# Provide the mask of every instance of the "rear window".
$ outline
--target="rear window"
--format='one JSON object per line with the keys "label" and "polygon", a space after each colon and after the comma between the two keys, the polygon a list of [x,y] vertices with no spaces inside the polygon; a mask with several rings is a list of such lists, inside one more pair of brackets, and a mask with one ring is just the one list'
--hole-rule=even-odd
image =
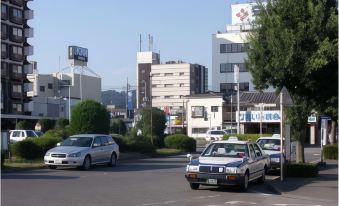
{"label": "rear window", "polygon": [[261,139],[257,141],[257,142],[263,150],[269,150],[276,151],[280,151],[280,140],[276,139]]}
{"label": "rear window", "polygon": [[37,135],[32,131],[28,131],[30,130],[26,131],[27,135],[27,137],[36,137]]}
{"label": "rear window", "polygon": [[108,144],[110,145],[115,143],[112,137],[111,136],[107,136]]}
{"label": "rear window", "polygon": [[101,136],[100,139],[101,137],[101,141],[102,145],[108,145],[108,141],[106,137],[107,136]]}

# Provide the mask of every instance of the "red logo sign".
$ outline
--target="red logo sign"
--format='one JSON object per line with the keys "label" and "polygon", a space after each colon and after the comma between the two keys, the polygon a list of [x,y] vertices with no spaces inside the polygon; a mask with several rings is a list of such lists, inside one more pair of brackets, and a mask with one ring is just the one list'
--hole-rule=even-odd
{"label": "red logo sign", "polygon": [[247,17],[249,16],[249,15],[248,11],[243,8],[239,11],[241,12],[239,12],[235,15],[240,18],[241,22],[242,21]]}

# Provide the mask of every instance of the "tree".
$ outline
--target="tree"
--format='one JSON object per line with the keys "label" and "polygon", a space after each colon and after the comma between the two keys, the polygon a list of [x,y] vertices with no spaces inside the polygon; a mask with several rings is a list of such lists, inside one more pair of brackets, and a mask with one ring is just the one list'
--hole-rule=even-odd
{"label": "tree", "polygon": [[92,100],[85,100],[76,105],[72,111],[71,123],[70,125],[73,133],[83,133],[87,134],[94,133],[108,134],[109,133],[110,125],[110,117],[109,113],[104,106],[99,103]]}
{"label": "tree", "polygon": [[[253,77],[253,81],[259,91],[271,86],[275,87],[279,92],[284,86],[288,90],[296,107],[292,109],[289,118],[298,118],[291,121],[305,122],[310,111],[310,107],[304,107],[307,105],[315,108],[322,113],[329,107],[337,108],[337,99],[333,101],[333,97],[337,97],[338,91],[338,16],[335,0],[321,0],[317,1],[311,0],[276,0],[274,1],[268,1],[266,6],[260,5],[261,9],[253,24],[253,29],[249,34],[249,43],[246,48],[248,55],[248,59],[245,64]],[[295,134],[302,146],[305,137],[305,133]],[[305,113],[308,115],[292,116],[298,113]],[[296,161],[302,161],[303,157],[299,156]],[[295,133],[297,128],[292,129]]]}
{"label": "tree", "polygon": [[69,126],[69,120],[65,118],[59,118],[56,123],[56,127],[62,129],[64,129],[68,124]]}
{"label": "tree", "polygon": [[30,130],[34,129],[34,123],[30,121],[24,120],[17,122],[16,125],[16,129],[26,130]]}
{"label": "tree", "polygon": [[[165,113],[161,110],[156,108],[152,108],[152,136],[157,137],[159,138],[162,143],[161,144],[163,143],[164,134],[164,130],[166,127],[165,122],[166,124],[166,117]],[[143,109],[141,113],[141,120],[137,123],[136,127],[141,130],[143,135],[146,136],[150,136],[151,134],[151,110],[149,109]]]}
{"label": "tree", "polygon": [[37,122],[41,125],[41,131],[45,133],[47,131],[51,129],[54,129],[55,125],[55,121],[54,120],[46,119],[41,119]]}
{"label": "tree", "polygon": [[122,119],[120,119],[118,120],[113,122],[111,128],[111,132],[116,133],[114,134],[118,134],[125,135],[127,131],[127,129],[125,123]]}

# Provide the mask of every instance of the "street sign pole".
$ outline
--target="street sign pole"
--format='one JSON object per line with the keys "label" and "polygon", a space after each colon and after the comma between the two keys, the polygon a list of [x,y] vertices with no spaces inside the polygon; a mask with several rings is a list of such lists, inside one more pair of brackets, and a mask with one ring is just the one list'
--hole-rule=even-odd
{"label": "street sign pole", "polygon": [[283,160],[284,160],[283,157],[283,94],[284,93],[280,92],[280,173],[281,181],[283,181],[284,180],[283,175],[284,168],[283,167],[283,163],[284,165]]}
{"label": "street sign pole", "polygon": [[240,96],[239,79],[239,67],[236,65],[234,65],[234,80],[237,85],[237,134],[240,134]]}

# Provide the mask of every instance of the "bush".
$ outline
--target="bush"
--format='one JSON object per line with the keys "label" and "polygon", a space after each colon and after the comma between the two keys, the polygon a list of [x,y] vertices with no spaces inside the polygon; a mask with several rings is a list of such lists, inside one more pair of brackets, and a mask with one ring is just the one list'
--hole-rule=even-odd
{"label": "bush", "polygon": [[[258,141],[257,140],[260,136],[260,134],[232,134],[234,135],[225,134],[223,138],[225,140],[229,140],[227,139],[231,136],[235,136],[239,138],[238,139],[242,141],[246,141],[250,140],[254,142]],[[271,134],[262,134],[262,137],[270,137],[273,135]]]}
{"label": "bush", "polygon": [[70,128],[66,128],[62,129],[55,129],[49,130],[45,133],[44,134],[42,137],[45,138],[54,138],[65,139],[73,134],[73,133]]}
{"label": "bush", "polygon": [[69,120],[65,118],[59,118],[56,123],[56,128],[62,129],[66,128],[67,125],[69,125]]}
{"label": "bush", "polygon": [[177,134],[173,135],[170,135],[166,137],[164,141],[167,148],[178,149],[183,150],[189,152],[195,152],[196,150],[196,143],[195,139],[194,139],[182,134]]}
{"label": "bush", "polygon": [[111,135],[116,143],[119,145],[119,150],[120,152],[124,152],[128,151],[127,139],[121,135],[117,134],[111,134]]}
{"label": "bush", "polygon": [[1,168],[3,168],[5,159],[8,158],[8,153],[4,151],[1,151]]}
{"label": "bush", "polygon": [[288,164],[286,170],[287,174],[286,175],[290,177],[316,177],[318,174],[318,166],[317,164],[303,163],[294,163],[292,164]]}
{"label": "bush", "polygon": [[34,130],[34,123],[30,121],[24,120],[17,122],[16,127],[16,129],[25,130]]}
{"label": "bush", "polygon": [[51,138],[53,137],[48,138],[42,137],[38,137],[40,138],[28,138],[22,141],[17,142],[11,145],[11,151],[14,156],[17,156],[25,159],[29,159],[42,158],[47,150],[48,150],[56,146],[56,144],[62,140],[63,139],[57,138]]}
{"label": "bush", "polygon": [[325,145],[323,148],[323,154],[325,159],[332,159],[337,160],[338,158],[338,145],[336,144],[333,144],[329,145]]}
{"label": "bush", "polygon": [[55,122],[54,120],[46,119],[41,119],[37,122],[41,125],[41,131],[45,133],[47,131],[54,128],[55,126]]}
{"label": "bush", "polygon": [[146,142],[138,141],[140,142],[130,142],[128,146],[129,151],[138,152],[144,154],[153,154],[157,151],[156,150],[155,146],[150,143]]}
{"label": "bush", "polygon": [[71,123],[70,124],[72,129],[75,133],[96,134],[94,133],[101,134],[108,134],[110,129],[110,116],[104,105],[102,105],[99,103],[92,100],[86,100],[79,103],[73,108],[72,113]]}

